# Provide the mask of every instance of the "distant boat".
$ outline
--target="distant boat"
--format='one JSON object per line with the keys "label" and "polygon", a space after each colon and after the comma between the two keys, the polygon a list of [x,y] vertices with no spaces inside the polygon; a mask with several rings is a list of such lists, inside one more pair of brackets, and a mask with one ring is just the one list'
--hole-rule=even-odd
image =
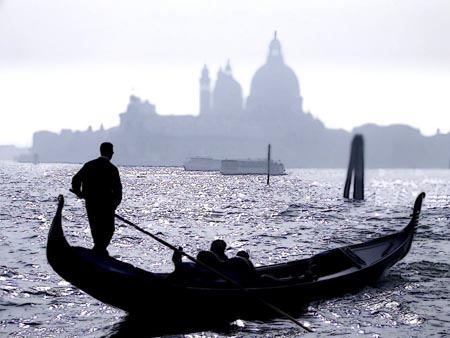
{"label": "distant boat", "polygon": [[[255,159],[257,160],[248,159],[246,160],[222,160],[221,165],[220,172],[225,175],[247,175],[245,174],[254,175],[268,175],[268,163],[266,159]],[[276,161],[270,160],[270,175],[284,175],[286,174],[284,166],[280,161]]]}
{"label": "distant boat", "polygon": [[191,158],[190,158],[184,162],[183,166],[186,171],[220,171],[221,167],[221,160],[207,157],[193,157]]}

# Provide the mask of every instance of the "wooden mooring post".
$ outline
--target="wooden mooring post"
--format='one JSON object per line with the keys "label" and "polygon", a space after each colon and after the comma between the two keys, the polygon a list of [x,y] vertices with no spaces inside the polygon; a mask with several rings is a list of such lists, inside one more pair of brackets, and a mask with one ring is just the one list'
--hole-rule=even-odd
{"label": "wooden mooring post", "polygon": [[270,183],[270,170],[271,154],[271,146],[269,143],[268,147],[267,164],[267,185],[271,184]]}
{"label": "wooden mooring post", "polygon": [[349,164],[348,169],[347,176],[344,189],[344,198],[349,198],[349,193],[351,182],[352,176],[354,176],[353,199],[358,200],[364,200],[364,145],[363,136],[359,134],[354,136],[351,147],[351,151]]}

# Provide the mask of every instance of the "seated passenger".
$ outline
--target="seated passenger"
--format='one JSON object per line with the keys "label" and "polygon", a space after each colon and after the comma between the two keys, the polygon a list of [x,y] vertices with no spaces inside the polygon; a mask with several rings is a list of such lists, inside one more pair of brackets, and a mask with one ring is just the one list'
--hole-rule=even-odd
{"label": "seated passenger", "polygon": [[220,260],[225,261],[226,261],[229,259],[225,253],[226,247],[227,247],[226,242],[220,239],[217,239],[212,242],[210,247],[210,251],[216,254]]}
{"label": "seated passenger", "polygon": [[175,266],[175,270],[170,277],[178,280],[191,281],[198,280],[196,281],[215,279],[221,279],[221,273],[234,281],[238,283],[246,283],[255,279],[257,275],[255,268],[249,258],[249,254],[244,251],[239,251],[235,257],[229,258],[225,255],[226,243],[222,240],[216,240],[212,242],[209,251],[200,251],[197,255],[198,264],[182,261],[182,249],[181,247],[173,252],[172,260]]}
{"label": "seated passenger", "polygon": [[257,275],[256,269],[251,261],[250,261],[248,252],[243,251],[239,251],[235,257],[229,259],[225,264],[226,269],[228,276],[237,282],[242,283],[247,283],[255,279]]}
{"label": "seated passenger", "polygon": [[197,260],[202,263],[212,268],[221,270],[224,266],[223,265],[225,261],[228,261],[228,258],[225,253],[226,245],[225,241],[218,239],[220,240],[214,240],[211,244],[209,251],[200,251],[197,255]]}
{"label": "seated passenger", "polygon": [[238,257],[240,257],[247,262],[249,266],[253,269],[255,269],[254,265],[253,264],[250,259],[249,254],[247,251],[241,250],[242,251],[238,251],[236,255]]}
{"label": "seated passenger", "polygon": [[223,263],[223,262],[214,252],[210,251],[200,251],[197,256],[197,260],[202,263],[203,263],[208,266],[216,269],[220,267]]}

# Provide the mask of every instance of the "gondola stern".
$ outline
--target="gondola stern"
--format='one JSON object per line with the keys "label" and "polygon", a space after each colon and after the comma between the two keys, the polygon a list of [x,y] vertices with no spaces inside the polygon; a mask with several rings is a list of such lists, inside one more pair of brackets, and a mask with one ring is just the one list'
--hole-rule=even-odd
{"label": "gondola stern", "polygon": [[413,212],[411,215],[411,219],[407,226],[401,232],[407,235],[409,239],[406,245],[406,249],[404,253],[399,260],[403,259],[409,252],[411,248],[415,232],[417,228],[423,200],[425,198],[426,194],[422,191],[417,197],[414,204]]}
{"label": "gondola stern", "polygon": [[422,202],[426,195],[423,191],[417,197],[414,204],[413,211],[411,215],[411,219],[407,226],[402,230],[405,232],[413,232],[415,231],[418,224],[419,218],[421,212]]}
{"label": "gondola stern", "polygon": [[413,214],[420,214],[422,204],[423,200],[424,199],[426,195],[424,191],[417,196],[414,206]]}

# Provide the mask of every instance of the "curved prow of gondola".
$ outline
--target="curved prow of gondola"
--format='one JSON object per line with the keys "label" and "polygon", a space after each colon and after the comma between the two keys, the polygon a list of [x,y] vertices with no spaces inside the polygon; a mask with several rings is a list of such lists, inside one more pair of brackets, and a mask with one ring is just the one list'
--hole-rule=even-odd
{"label": "curved prow of gondola", "polygon": [[54,266],[57,262],[61,252],[66,252],[64,251],[70,250],[70,246],[65,237],[63,232],[62,225],[62,210],[64,206],[64,199],[63,195],[58,195],[58,204],[56,213],[54,217],[49,231],[47,245],[47,258],[50,264],[50,265]]}

